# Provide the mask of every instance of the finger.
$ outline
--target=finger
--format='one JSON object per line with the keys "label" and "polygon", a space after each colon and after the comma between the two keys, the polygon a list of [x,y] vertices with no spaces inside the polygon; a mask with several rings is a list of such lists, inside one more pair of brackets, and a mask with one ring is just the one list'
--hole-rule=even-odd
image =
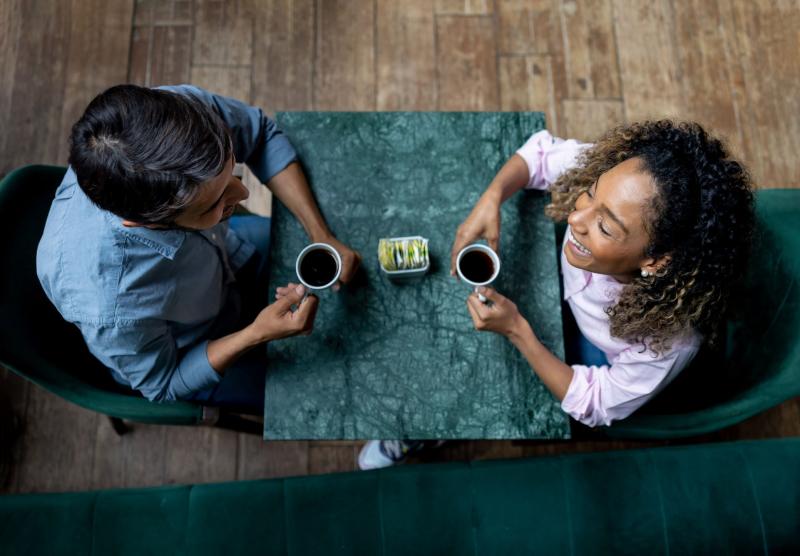
{"label": "finger", "polygon": [[497,292],[494,288],[484,286],[478,287],[478,292],[486,298],[486,299],[496,303],[502,299],[503,299],[503,296]]}
{"label": "finger", "polygon": [[299,303],[302,299],[306,289],[301,285],[297,285],[291,289],[284,295],[275,301],[273,305],[275,305],[278,312],[282,314],[290,310],[291,306]]}
{"label": "finger", "polygon": [[473,292],[468,298],[468,303],[475,311],[479,315],[482,320],[488,319],[491,315],[491,309],[484,303],[479,299],[477,294]]}
{"label": "finger", "polygon": [[319,299],[313,295],[309,295],[299,306],[293,317],[301,324],[301,328],[304,329],[312,327],[318,309]]}
{"label": "finger", "polygon": [[467,308],[472,318],[474,327],[478,329],[482,326],[483,322],[479,315],[470,303],[468,298]]}
{"label": "finger", "polygon": [[455,240],[451,249],[450,266],[450,272],[451,276],[456,276],[456,266],[457,258],[458,254],[468,242],[464,237],[457,234]]}
{"label": "finger", "polygon": [[499,236],[494,236],[492,237],[487,237],[486,239],[488,244],[491,249],[497,253],[498,251],[499,253]]}

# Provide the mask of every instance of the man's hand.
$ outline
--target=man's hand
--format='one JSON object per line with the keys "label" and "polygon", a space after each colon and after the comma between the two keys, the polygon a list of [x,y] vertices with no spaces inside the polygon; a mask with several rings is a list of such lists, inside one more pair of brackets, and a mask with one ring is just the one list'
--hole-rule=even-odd
{"label": "man's hand", "polygon": [[467,300],[467,307],[472,317],[475,328],[480,331],[491,331],[510,337],[520,332],[528,323],[519,312],[516,304],[492,288],[482,287],[478,291],[487,298],[488,304],[481,302],[476,293],[471,293]]}
{"label": "man's hand", "polygon": [[478,201],[465,221],[458,227],[451,251],[451,275],[456,276],[456,261],[458,254],[463,248],[481,238],[485,239],[492,249],[497,253],[499,246],[501,219],[500,208],[502,201],[488,191]]}
{"label": "man's hand", "polygon": [[[307,335],[311,333],[319,302],[315,296],[311,295],[303,299],[305,288],[301,285],[290,284],[284,288],[278,288],[284,291],[284,295],[279,296],[275,302],[263,309],[248,328],[253,332],[260,342],[274,340],[302,334]],[[292,305],[298,305],[297,311],[292,312]]]}
{"label": "man's hand", "polygon": [[357,251],[353,250],[338,240],[332,235],[327,235],[323,237],[312,238],[314,242],[326,243],[332,246],[340,255],[342,262],[342,267],[339,281],[333,287],[334,291],[339,291],[342,284],[346,284],[350,282],[354,276],[361,262],[361,256]]}

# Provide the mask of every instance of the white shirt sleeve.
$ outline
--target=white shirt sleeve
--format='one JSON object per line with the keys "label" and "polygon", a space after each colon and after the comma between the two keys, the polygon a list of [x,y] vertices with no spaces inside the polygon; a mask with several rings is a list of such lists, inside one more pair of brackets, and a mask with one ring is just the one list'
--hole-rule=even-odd
{"label": "white shirt sleeve", "polygon": [[643,352],[639,349],[632,347],[620,353],[610,366],[593,366],[573,365],[573,377],[561,405],[562,409],[576,420],[591,427],[610,424],[614,421],[623,419],[643,405],[668,384],[684,368],[690,363],[699,348],[699,342],[677,345],[661,356],[654,356],[650,350]]}
{"label": "white shirt sleeve", "polygon": [[581,143],[573,139],[565,140],[554,137],[546,130],[541,130],[530,137],[523,146],[517,150],[517,154],[523,158],[528,166],[529,180],[526,189],[547,190],[554,181],[562,174],[569,169],[575,166],[579,154],[593,145],[589,143]]}

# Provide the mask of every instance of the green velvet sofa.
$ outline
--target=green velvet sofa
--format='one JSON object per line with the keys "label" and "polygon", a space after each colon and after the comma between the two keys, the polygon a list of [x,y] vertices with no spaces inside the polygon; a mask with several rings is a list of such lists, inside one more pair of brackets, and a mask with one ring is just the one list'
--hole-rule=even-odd
{"label": "green velvet sofa", "polygon": [[232,483],[58,494],[0,496],[0,554],[197,555],[212,554],[307,555],[362,554],[366,555],[629,554],[800,554],[800,438],[648,449],[514,460],[406,466],[387,470]]}

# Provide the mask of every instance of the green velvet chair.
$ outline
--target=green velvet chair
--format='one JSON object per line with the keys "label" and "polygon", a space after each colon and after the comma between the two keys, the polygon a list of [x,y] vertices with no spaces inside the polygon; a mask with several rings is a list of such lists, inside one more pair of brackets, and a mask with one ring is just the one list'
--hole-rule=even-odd
{"label": "green velvet chair", "polygon": [[605,429],[608,435],[620,438],[675,438],[703,434],[732,425],[800,394],[800,254],[800,189],[770,189],[758,191],[756,197],[757,231],[747,277],[743,289],[732,300],[732,313],[725,327],[728,336],[722,338],[716,351],[702,350],[696,359],[672,384],[634,415]]}
{"label": "green velvet chair", "polygon": [[125,432],[120,419],[146,423],[185,425],[212,423],[260,433],[260,425],[253,426],[230,416],[221,415],[214,409],[187,402],[153,403],[136,393],[117,384],[103,365],[90,354],[77,328],[63,319],[44,294],[36,275],[35,262],[36,250],[55,191],[66,171],[64,167],[34,165],[20,168],[7,175],[0,183],[0,314],[0,364],[51,392],[83,407],[110,416],[117,432]]}
{"label": "green velvet chair", "polygon": [[353,555],[416,556],[563,555],[800,554],[800,439],[795,438],[506,460],[407,466],[376,471],[229,483],[58,494],[0,496],[0,553],[10,555],[112,554],[116,556],[153,554],[188,555]]}

